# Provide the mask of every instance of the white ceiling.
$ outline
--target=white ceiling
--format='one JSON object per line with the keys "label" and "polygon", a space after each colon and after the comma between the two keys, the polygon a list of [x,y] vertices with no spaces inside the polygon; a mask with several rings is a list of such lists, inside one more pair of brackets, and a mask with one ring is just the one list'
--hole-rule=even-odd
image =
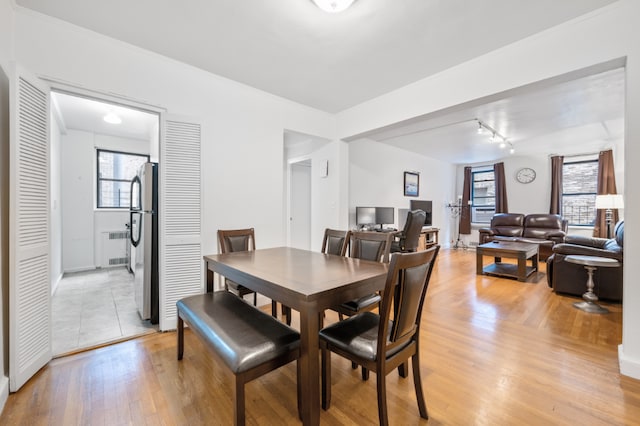
{"label": "white ceiling", "polygon": [[[400,123],[387,129],[373,132],[365,136],[371,139],[452,163],[465,164],[492,161],[511,155],[526,155],[569,154],[597,152],[623,143],[624,131],[624,68],[610,70],[566,81],[515,90],[496,99],[469,106],[456,107],[453,112],[440,112],[432,117],[424,117],[411,123]],[[489,142],[490,133],[478,134],[477,118],[508,140],[515,152],[509,155],[509,145],[502,150],[498,144]]]}
{"label": "white ceiling", "polygon": [[357,0],[349,10],[339,14],[329,14],[320,10],[309,0],[191,0],[187,1],[129,0],[16,0],[17,4],[95,31],[271,93],[329,112],[338,112],[526,37],[608,4],[615,0]]}
{"label": "white ceiling", "polygon": [[[110,103],[103,102],[83,97],[69,95],[64,93],[52,92],[52,99],[53,106],[64,130],[73,129],[131,139],[144,140],[148,141],[157,139],[159,124],[159,115]],[[104,116],[109,113],[113,113],[120,117],[122,121],[120,124],[111,124],[104,121]]]}
{"label": "white ceiling", "polygon": [[[192,0],[185,2],[146,0],[129,1],[63,0],[16,0],[17,4],[164,55],[245,84],[329,112],[338,112],[608,4],[615,0],[482,0],[356,0],[352,8],[341,14],[328,14],[321,11],[309,0]],[[624,123],[624,71],[618,70],[514,91],[392,126],[363,136],[453,163],[471,163],[495,160],[509,154],[480,139],[474,119],[479,118],[512,141],[517,155],[598,151],[611,141],[622,138]],[[81,106],[61,106],[68,128],[83,128],[89,121],[99,126],[98,133],[117,134],[128,126],[105,126],[100,111],[94,119],[85,117],[91,109]],[[148,130],[132,129],[123,137],[135,137]]]}

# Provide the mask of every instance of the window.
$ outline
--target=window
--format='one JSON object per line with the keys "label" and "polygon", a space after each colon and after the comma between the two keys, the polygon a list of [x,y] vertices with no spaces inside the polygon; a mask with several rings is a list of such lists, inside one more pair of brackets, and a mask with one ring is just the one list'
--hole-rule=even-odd
{"label": "window", "polygon": [[568,225],[587,226],[593,226],[596,218],[595,200],[597,192],[598,160],[593,158],[593,160],[566,162],[563,165],[563,180],[562,211],[563,215],[568,221]]}
{"label": "window", "polygon": [[472,191],[471,195],[472,201],[472,222],[479,223],[489,223],[495,212],[495,179],[493,170],[487,170],[483,171],[476,171],[472,172]]}
{"label": "window", "polygon": [[131,182],[141,165],[149,161],[149,155],[144,155],[103,150],[97,149],[97,208],[129,208],[130,204],[129,197]]}

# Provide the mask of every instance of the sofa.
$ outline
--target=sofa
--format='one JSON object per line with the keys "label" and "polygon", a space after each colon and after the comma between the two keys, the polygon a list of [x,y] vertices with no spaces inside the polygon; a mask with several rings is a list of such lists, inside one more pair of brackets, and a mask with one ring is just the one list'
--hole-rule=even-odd
{"label": "sofa", "polygon": [[555,292],[579,296],[586,292],[587,273],[584,266],[568,262],[564,259],[569,255],[578,255],[595,256],[615,259],[620,262],[620,267],[598,267],[594,272],[594,293],[601,299],[617,302],[622,301],[623,287],[623,255],[624,221],[619,221],[614,230],[614,238],[610,239],[568,235],[563,243],[553,246],[553,253],[547,260],[547,278],[548,284]]}
{"label": "sofa", "polygon": [[539,259],[544,260],[551,256],[553,245],[564,242],[568,227],[568,222],[559,215],[551,214],[531,214],[527,215],[516,213],[498,213],[493,216],[489,228],[483,228],[479,229],[479,243],[484,244],[495,240],[525,242],[534,243],[539,245]]}

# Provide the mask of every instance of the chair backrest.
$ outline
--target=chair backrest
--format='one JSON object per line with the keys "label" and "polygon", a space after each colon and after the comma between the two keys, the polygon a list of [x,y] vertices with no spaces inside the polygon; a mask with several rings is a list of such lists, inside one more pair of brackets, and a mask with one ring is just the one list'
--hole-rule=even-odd
{"label": "chair backrest", "polygon": [[350,257],[366,260],[376,261],[388,264],[391,244],[393,237],[393,233],[358,231],[352,231],[350,234]]}
{"label": "chair backrest", "polygon": [[255,235],[253,227],[248,229],[226,230],[218,230],[218,240],[220,253],[228,253],[246,251],[251,251],[255,250]]}
{"label": "chair backrest", "polygon": [[524,225],[524,214],[510,213],[497,213],[492,217],[490,228],[498,235],[518,237],[522,236]]}
{"label": "chair backrest", "polygon": [[544,238],[549,231],[561,231],[566,232],[566,221],[560,215],[554,214],[528,214],[524,220],[524,229],[523,236],[530,238]]}
{"label": "chair backrest", "polygon": [[[380,310],[380,320],[378,340],[378,354],[385,353],[394,347],[406,345],[411,340],[417,340],[422,309],[431,275],[441,246],[437,245],[427,250],[413,253],[396,253],[392,258],[388,272]],[[390,318],[393,310],[393,317],[390,323]]]}
{"label": "chair backrest", "polygon": [[325,254],[331,254],[335,255],[344,256],[346,252],[348,246],[349,241],[348,239],[349,235],[349,231],[334,230],[327,228],[325,231],[322,246],[321,252]]}
{"label": "chair backrest", "polygon": [[422,210],[412,210],[407,213],[407,218],[403,232],[404,241],[402,243],[402,247],[404,251],[412,252],[417,250],[419,241],[420,234],[426,218],[426,213]]}

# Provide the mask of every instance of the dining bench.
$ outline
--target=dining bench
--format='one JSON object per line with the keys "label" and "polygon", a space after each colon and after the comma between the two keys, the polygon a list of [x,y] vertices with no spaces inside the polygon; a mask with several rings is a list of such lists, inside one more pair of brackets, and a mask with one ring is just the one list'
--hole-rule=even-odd
{"label": "dining bench", "polygon": [[[178,360],[183,359],[184,347],[184,322],[198,336],[220,361],[224,363],[235,376],[234,387],[234,425],[241,425],[245,424],[244,385],[248,382],[299,358],[300,350],[300,336],[297,331],[227,291],[217,291],[183,298],[177,302],[177,352]],[[300,410],[300,383],[298,379],[297,399]]]}

